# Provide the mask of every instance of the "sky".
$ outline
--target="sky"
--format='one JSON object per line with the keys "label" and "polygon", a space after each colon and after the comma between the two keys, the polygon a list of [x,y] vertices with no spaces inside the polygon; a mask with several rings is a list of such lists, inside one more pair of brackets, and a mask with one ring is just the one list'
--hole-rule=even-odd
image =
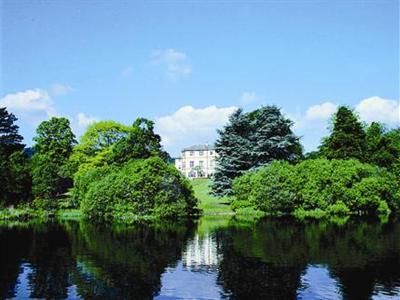
{"label": "sky", "polygon": [[89,123],[101,120],[114,120],[130,125],[138,116],[154,119],[156,131],[161,135],[164,148],[174,156],[178,155],[181,148],[194,144],[213,143],[217,136],[216,130],[223,127],[231,113],[238,107],[251,111],[263,105],[275,104],[294,122],[293,131],[299,135],[306,151],[316,150],[322,137],[328,134],[329,120],[338,105],[346,104],[353,108],[364,122],[382,121],[389,127],[400,126],[399,85],[399,0],[363,1],[301,1],[117,1],[47,1],[1,0],[0,65],[0,104],[16,115],[26,144],[31,145],[37,124],[54,116],[64,116],[69,118],[75,134],[80,137]]}

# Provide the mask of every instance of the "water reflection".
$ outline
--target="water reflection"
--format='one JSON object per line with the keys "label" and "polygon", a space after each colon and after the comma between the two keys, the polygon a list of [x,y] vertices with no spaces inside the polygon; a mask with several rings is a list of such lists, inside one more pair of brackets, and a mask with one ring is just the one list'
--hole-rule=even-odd
{"label": "water reflection", "polygon": [[150,226],[122,227],[101,227],[81,222],[35,224],[25,227],[0,227],[0,298],[91,299],[219,299],[223,298],[244,299],[390,299],[400,298],[400,222],[383,223],[361,221],[350,221],[343,225],[320,223],[299,223],[289,220],[264,220],[257,223],[239,222],[227,219],[202,219],[196,228],[191,224],[162,224]]}

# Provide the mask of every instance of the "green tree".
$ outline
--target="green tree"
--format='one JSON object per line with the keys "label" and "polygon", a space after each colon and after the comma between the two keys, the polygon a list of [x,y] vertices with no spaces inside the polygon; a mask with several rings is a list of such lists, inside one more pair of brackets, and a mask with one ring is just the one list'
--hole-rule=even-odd
{"label": "green tree", "polygon": [[116,143],[128,135],[130,127],[117,122],[108,120],[109,121],[102,121],[96,122],[90,125],[85,133],[81,137],[78,145],[75,146],[69,160],[68,164],[66,168],[69,176],[73,177],[76,172],[80,169],[89,169],[95,166],[102,166],[108,162],[111,151],[111,147]]}
{"label": "green tree", "polygon": [[341,106],[333,117],[333,127],[330,136],[324,139],[322,144],[320,150],[328,159],[344,159],[355,158],[363,161],[366,146],[365,133],[362,125],[358,118],[351,109],[345,106]]}
{"label": "green tree", "polygon": [[97,152],[109,147],[123,138],[127,136],[130,130],[130,127],[117,122],[108,120],[109,121],[101,121],[91,124],[85,133],[80,140],[80,144],[85,150],[87,154],[91,155]]}
{"label": "green tree", "polygon": [[23,137],[18,133],[19,127],[15,123],[17,119],[14,114],[7,112],[6,108],[0,108],[0,151],[5,154],[9,155],[15,151],[24,149],[24,146],[22,143]]}
{"label": "green tree", "polygon": [[250,168],[249,159],[247,151],[250,147],[250,142],[247,138],[250,130],[248,122],[245,115],[241,109],[237,109],[230,117],[227,125],[221,130],[217,130],[219,137],[216,142],[215,147],[218,154],[212,188],[214,194],[219,195],[231,194],[231,187],[233,179],[241,175]]}
{"label": "green tree", "polygon": [[186,217],[197,212],[197,199],[194,197],[192,188],[189,182],[174,166],[167,164],[158,157],[151,157],[146,159],[140,159],[132,160],[124,165],[114,169],[105,174],[103,168],[95,168],[101,173],[102,177],[97,176],[93,173],[91,176],[95,181],[89,184],[81,204],[82,211],[86,217],[97,221],[102,220],[125,222],[129,223],[141,219],[145,219],[154,217],[167,218]]}
{"label": "green tree", "polygon": [[113,145],[109,160],[109,163],[124,163],[132,159],[142,159],[154,156],[158,156],[162,158],[166,161],[168,158],[168,154],[163,151],[160,143],[161,139],[159,135],[154,133],[154,122],[144,118],[137,118],[129,130],[128,134]]}
{"label": "green tree", "polygon": [[232,191],[231,187],[233,179],[241,175],[247,170],[256,168],[264,165],[274,160],[286,160],[290,162],[296,162],[302,155],[302,148],[299,142],[299,138],[294,135],[291,129],[293,122],[283,116],[279,109],[275,106],[266,106],[248,113],[243,113],[242,110],[238,110],[230,116],[229,122],[223,129],[218,131],[219,137],[216,143],[216,151],[219,155],[217,159],[216,171],[214,175],[213,188],[213,192],[218,195],[229,195]]}
{"label": "green tree", "polygon": [[66,175],[65,168],[72,151],[73,147],[76,142],[75,137],[70,127],[69,119],[61,117],[52,117],[49,121],[45,121],[40,124],[36,131],[37,135],[34,139],[35,143],[34,147],[35,153],[32,159],[33,161],[33,193],[36,198],[50,199],[54,199],[65,193],[72,184],[71,178]]}
{"label": "green tree", "polygon": [[6,108],[0,108],[0,191],[0,204],[7,205],[13,205],[23,201],[27,201],[30,199],[31,181],[29,165],[28,161],[23,152],[24,145],[21,143],[23,139],[21,135],[18,134],[19,127],[14,123],[18,120],[13,114],[7,112]]}
{"label": "green tree", "polygon": [[366,144],[365,159],[368,163],[377,165],[381,167],[384,167],[391,171],[395,170],[396,166],[400,161],[400,128],[390,130],[386,130],[384,126],[377,122],[372,122],[366,130]]}

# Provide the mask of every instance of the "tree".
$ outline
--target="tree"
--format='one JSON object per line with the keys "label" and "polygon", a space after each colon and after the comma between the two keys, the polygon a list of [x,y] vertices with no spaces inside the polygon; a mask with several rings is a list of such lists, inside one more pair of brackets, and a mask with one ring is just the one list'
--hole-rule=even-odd
{"label": "tree", "polygon": [[358,118],[351,109],[345,106],[341,106],[335,114],[333,118],[333,127],[330,136],[324,139],[322,144],[320,150],[328,159],[346,159],[355,158],[363,161],[366,146],[365,133],[362,125]]}
{"label": "tree", "polygon": [[36,130],[37,136],[33,139],[36,143],[34,146],[35,153],[33,157],[33,193],[36,198],[50,199],[54,199],[65,193],[72,184],[71,178],[66,175],[64,169],[72,152],[73,147],[76,142],[75,137],[70,127],[69,119],[53,117],[49,121],[45,121],[40,124]]}
{"label": "tree", "polygon": [[23,201],[27,201],[30,199],[31,181],[28,161],[22,151],[25,146],[21,143],[24,138],[18,133],[19,127],[14,123],[18,120],[13,114],[7,112],[6,108],[0,108],[0,182],[0,204],[7,205],[13,205]]}
{"label": "tree", "polygon": [[140,159],[147,158],[151,156],[158,156],[167,161],[169,156],[166,152],[162,150],[161,141],[161,137],[157,134],[154,133],[154,122],[144,118],[137,118],[130,129],[128,134],[113,145],[110,157],[109,163],[124,163],[132,159]]}
{"label": "tree", "polygon": [[373,122],[368,128],[366,132],[366,140],[367,144],[366,149],[366,153],[365,157],[369,163],[384,167],[392,171],[396,164],[400,162],[400,128],[394,129],[387,131],[380,123]]}
{"label": "tree", "polygon": [[244,113],[239,109],[230,116],[228,124],[222,130],[218,130],[219,137],[216,143],[216,151],[218,155],[213,185],[213,192],[218,195],[228,195],[232,192],[231,188],[233,179],[241,175],[246,171],[269,163],[274,160],[286,160],[290,162],[295,162],[302,156],[302,148],[299,142],[299,138],[295,136],[291,130],[293,122],[283,116],[280,111],[276,106],[267,106],[248,113]]}
{"label": "tree", "polygon": [[25,147],[22,143],[23,138],[18,132],[19,128],[18,125],[14,124],[17,120],[14,114],[8,113],[5,107],[1,108],[0,109],[0,151],[8,155],[18,150],[21,150]]}
{"label": "tree", "polygon": [[225,195],[230,194],[232,181],[235,178],[241,175],[250,168],[247,151],[250,147],[250,141],[246,138],[249,134],[250,129],[244,113],[240,108],[229,117],[228,124],[223,129],[217,131],[219,136],[215,145],[215,149],[218,154],[214,176],[212,189],[214,194],[219,195]]}
{"label": "tree", "polygon": [[130,127],[119,123],[114,121],[99,121],[91,124],[85,133],[80,140],[80,144],[85,150],[87,154],[91,155],[97,152],[114,144],[123,138],[127,136],[129,131],[130,131]]}

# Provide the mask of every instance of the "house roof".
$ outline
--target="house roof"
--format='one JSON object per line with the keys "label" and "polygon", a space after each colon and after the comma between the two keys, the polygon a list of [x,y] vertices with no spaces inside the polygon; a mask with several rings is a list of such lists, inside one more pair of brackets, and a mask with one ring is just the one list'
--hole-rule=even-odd
{"label": "house roof", "polygon": [[214,145],[194,145],[189,147],[183,148],[182,152],[183,151],[202,151],[213,150],[215,149]]}

